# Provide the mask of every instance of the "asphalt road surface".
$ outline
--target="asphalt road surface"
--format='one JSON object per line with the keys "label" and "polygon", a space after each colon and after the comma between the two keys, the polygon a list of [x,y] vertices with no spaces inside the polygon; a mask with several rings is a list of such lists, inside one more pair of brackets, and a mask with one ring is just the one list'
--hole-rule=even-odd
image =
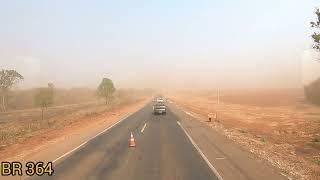
{"label": "asphalt road surface", "polygon": [[[55,172],[53,176],[34,177],[29,179],[96,179],[119,180],[169,180],[173,179],[178,180],[211,180],[218,179],[215,174],[193,145],[184,132],[178,124],[179,118],[168,109],[167,115],[152,115],[152,107],[150,104],[127,118],[112,128],[93,139],[70,155],[59,160],[54,167]],[[129,147],[130,131],[134,136],[137,147]]]}

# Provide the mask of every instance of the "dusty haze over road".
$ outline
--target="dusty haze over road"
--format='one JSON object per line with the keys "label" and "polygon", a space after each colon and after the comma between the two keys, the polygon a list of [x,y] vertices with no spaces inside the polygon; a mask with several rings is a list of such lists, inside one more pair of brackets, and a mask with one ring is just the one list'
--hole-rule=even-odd
{"label": "dusty haze over road", "polygon": [[0,10],[0,68],[14,68],[26,77],[20,87],[34,87],[51,82],[60,87],[68,87],[81,86],[96,87],[102,76],[107,76],[113,79],[118,87],[146,87],[181,88],[232,87],[301,87],[302,83],[315,77],[314,71],[319,72],[319,65],[314,66],[310,61],[313,57],[310,51],[311,44],[309,22],[315,18],[313,12],[319,4],[316,0],[304,1],[299,0],[267,1],[199,1],[195,2],[187,1],[143,1],[133,2],[124,0],[120,1],[16,1],[1,1]]}

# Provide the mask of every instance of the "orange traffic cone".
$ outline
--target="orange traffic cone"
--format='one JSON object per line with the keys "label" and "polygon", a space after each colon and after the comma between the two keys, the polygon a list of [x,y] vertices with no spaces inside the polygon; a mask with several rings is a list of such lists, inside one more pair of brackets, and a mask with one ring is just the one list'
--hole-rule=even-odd
{"label": "orange traffic cone", "polygon": [[130,140],[129,147],[135,147],[136,145],[135,140],[131,131]]}

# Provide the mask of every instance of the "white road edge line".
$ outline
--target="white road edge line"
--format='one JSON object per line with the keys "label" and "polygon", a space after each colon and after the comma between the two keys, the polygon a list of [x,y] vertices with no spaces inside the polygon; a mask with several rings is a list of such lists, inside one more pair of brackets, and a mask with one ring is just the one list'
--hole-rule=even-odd
{"label": "white road edge line", "polygon": [[223,179],[218,172],[210,162],[208,159],[201,150],[191,137],[184,128],[178,120],[177,123],[181,128],[187,136],[193,145],[199,153],[201,156],[205,161],[210,168],[219,180],[223,180]]}
{"label": "white road edge line", "polygon": [[[81,144],[73,149],[64,154],[52,161],[52,163],[54,163],[70,154],[83,146],[93,139],[100,135],[101,134],[107,131],[113,127],[129,117],[130,116],[136,112],[132,112],[134,113],[131,113],[126,116],[111,126],[110,126],[99,133],[93,137],[86,141]],[[21,180],[28,179],[30,176],[23,175],[21,178]]]}
{"label": "white road edge line", "polygon": [[130,114],[126,116],[120,120],[116,122],[116,123],[108,127],[99,133],[92,137],[88,140],[84,142],[78,146],[64,154],[52,161],[54,163],[66,156],[70,154],[83,146],[93,139],[105,132],[112,128],[121,122],[126,119],[134,113],[130,113]]}
{"label": "white road edge line", "polygon": [[141,133],[143,133],[146,127],[147,123],[146,122],[141,130]]}
{"label": "white road edge line", "polygon": [[[130,116],[147,106],[148,103],[141,108],[134,112],[130,113],[118,121],[114,124],[108,127],[93,137],[86,141],[81,144],[75,148],[71,150],[64,154],[52,161],[52,163],[54,163],[66,156],[70,154],[83,146],[93,139],[105,132],[112,128],[129,117]],[[29,177],[25,175],[21,177],[21,180],[23,180],[29,178]]]}

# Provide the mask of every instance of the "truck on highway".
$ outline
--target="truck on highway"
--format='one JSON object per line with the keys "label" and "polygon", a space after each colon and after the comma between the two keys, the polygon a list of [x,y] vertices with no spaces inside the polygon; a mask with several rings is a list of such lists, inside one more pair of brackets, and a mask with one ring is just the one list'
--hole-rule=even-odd
{"label": "truck on highway", "polygon": [[153,113],[156,114],[166,114],[166,107],[164,99],[161,98],[157,98],[154,105],[153,106]]}

